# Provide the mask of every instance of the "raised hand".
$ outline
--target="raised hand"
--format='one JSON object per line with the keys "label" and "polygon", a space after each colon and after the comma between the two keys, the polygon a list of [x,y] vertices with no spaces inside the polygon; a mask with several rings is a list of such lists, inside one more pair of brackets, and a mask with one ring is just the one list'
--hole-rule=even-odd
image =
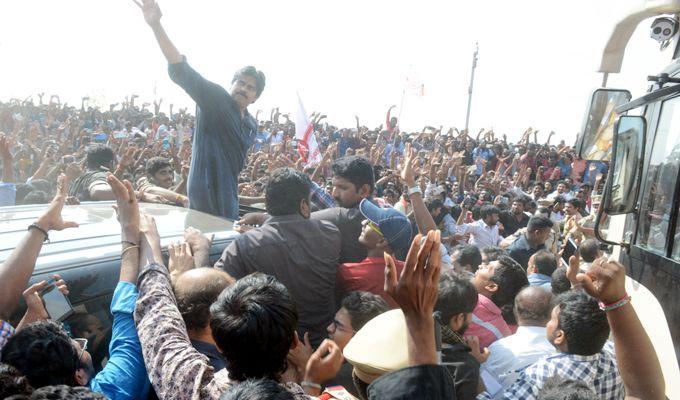
{"label": "raised hand", "polygon": [[617,261],[609,260],[605,257],[601,257],[593,262],[587,273],[580,273],[575,277],[588,294],[606,304],[611,304],[620,300],[626,295],[625,282],[625,267]]}
{"label": "raised hand", "polygon": [[4,133],[0,133],[0,158],[5,161],[11,161],[13,160],[13,156],[10,149],[11,145],[11,140],[4,135]]}
{"label": "raised hand", "polygon": [[111,187],[117,204],[112,207],[116,210],[118,220],[121,225],[121,240],[139,244],[140,214],[137,199],[133,188],[130,182],[126,180],[122,182],[113,175],[109,173],[106,180]]}
{"label": "raised hand", "polygon": [[38,226],[47,231],[53,230],[58,231],[69,228],[78,227],[77,223],[70,221],[64,221],[61,214],[67,196],[68,184],[66,175],[60,173],[57,183],[57,192],[54,198],[50,204],[46,212],[40,217],[36,223]]}
{"label": "raised hand", "polygon": [[160,20],[162,16],[162,13],[157,3],[153,0],[141,0],[141,4],[139,0],[133,0],[136,5],[142,10],[144,18],[147,24],[153,27],[160,24]]}
{"label": "raised hand", "polygon": [[169,261],[168,268],[173,279],[173,280],[183,273],[195,267],[194,262],[194,258],[191,250],[191,246],[186,242],[182,243],[170,244],[168,246]]}

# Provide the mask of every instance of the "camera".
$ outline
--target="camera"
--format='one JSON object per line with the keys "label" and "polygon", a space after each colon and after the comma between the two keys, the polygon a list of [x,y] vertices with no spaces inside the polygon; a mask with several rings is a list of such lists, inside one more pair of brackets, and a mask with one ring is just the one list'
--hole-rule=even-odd
{"label": "camera", "polygon": [[672,17],[661,17],[654,20],[651,27],[650,37],[662,43],[667,41],[671,39],[678,31],[679,24],[678,20]]}

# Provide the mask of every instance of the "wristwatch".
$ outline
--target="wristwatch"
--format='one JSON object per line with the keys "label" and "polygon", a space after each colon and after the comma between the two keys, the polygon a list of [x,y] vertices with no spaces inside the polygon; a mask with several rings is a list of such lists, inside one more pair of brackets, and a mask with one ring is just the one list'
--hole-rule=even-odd
{"label": "wristwatch", "polygon": [[416,193],[420,193],[422,196],[422,191],[420,187],[419,186],[415,186],[410,188],[409,187],[408,192],[409,196],[414,194]]}

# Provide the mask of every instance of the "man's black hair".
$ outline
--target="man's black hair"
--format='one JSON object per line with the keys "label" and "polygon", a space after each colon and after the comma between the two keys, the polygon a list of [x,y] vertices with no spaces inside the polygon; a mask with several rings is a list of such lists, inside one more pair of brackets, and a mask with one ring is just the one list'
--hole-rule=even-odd
{"label": "man's black hair", "polygon": [[531,199],[526,196],[523,195],[515,197],[512,201],[512,203],[516,203],[514,202],[521,203],[525,209],[531,200]]}
{"label": "man's black hair", "polygon": [[465,314],[472,313],[477,304],[478,298],[477,290],[469,279],[462,278],[453,272],[442,273],[440,278],[437,301],[434,310],[438,312],[441,318],[442,323],[447,324],[457,315],[462,313]]}
{"label": "man's black hair", "polygon": [[81,386],[73,387],[65,385],[56,385],[52,386],[46,386],[36,390],[32,395],[30,399],[33,400],[107,400],[106,396],[100,393],[94,392],[88,388]]}
{"label": "man's black hair", "polygon": [[168,159],[163,157],[153,157],[148,159],[145,166],[145,172],[147,176],[152,177],[159,171],[164,168],[168,167],[172,167],[172,165]]}
{"label": "man's black hair", "polygon": [[500,256],[510,256],[510,254],[507,250],[500,247],[494,246],[488,246],[482,249],[482,253],[487,256],[487,262],[497,261],[498,260]]}
{"label": "man's black hair", "polygon": [[564,379],[558,376],[554,376],[547,379],[538,394],[537,400],[597,400],[601,398],[584,382],[576,380]]}
{"label": "man's black hair", "polygon": [[15,196],[15,202],[18,206],[19,205],[23,204],[25,198],[28,194],[34,190],[34,189],[31,185],[24,183],[16,183],[15,186],[16,193]]}
{"label": "man's black hair", "polygon": [[599,242],[595,239],[590,239],[584,240],[579,247],[579,251],[581,256],[585,262],[591,263],[598,257],[599,251]]}
{"label": "man's black hair", "polygon": [[493,293],[491,300],[501,309],[502,315],[506,322],[512,324],[516,324],[514,313],[514,299],[521,289],[529,284],[526,272],[519,263],[510,257],[506,256],[500,256],[498,260],[498,264],[494,269],[494,274],[490,280],[498,285],[498,290]]}
{"label": "man's black hair", "polygon": [[33,190],[26,195],[23,200],[22,204],[30,205],[33,204],[46,204],[50,203],[51,199],[48,193],[38,190]]}
{"label": "man's black hair", "polygon": [[534,263],[536,267],[538,273],[548,276],[551,276],[558,266],[558,260],[552,252],[545,250],[541,250],[533,255],[534,259]]}
{"label": "man's black hair", "polygon": [[363,185],[369,185],[369,192],[372,193],[374,189],[374,179],[373,168],[370,162],[366,158],[358,156],[345,156],[334,161],[332,168],[333,176],[341,177],[352,183],[354,185],[357,192],[360,190]]}
{"label": "man's black hair", "polygon": [[569,205],[570,204],[579,211],[582,209],[582,202],[579,200],[575,198],[571,198],[573,199],[568,200]]}
{"label": "man's black hair", "polygon": [[482,258],[481,254],[479,250],[476,246],[467,244],[468,245],[462,245],[457,248],[459,252],[458,264],[461,266],[469,265],[475,272],[479,266],[482,262]]}
{"label": "man's black hair", "polygon": [[275,216],[299,214],[300,210],[300,204],[302,200],[309,201],[310,192],[312,186],[311,181],[308,175],[291,168],[280,168],[272,172],[267,185],[265,196],[265,202],[267,211],[270,215]]}
{"label": "man's black hair", "polygon": [[269,275],[259,274],[252,274],[238,280],[235,284],[224,290],[210,308],[211,314],[210,325],[213,337],[229,364],[227,368],[231,379],[238,381],[249,379],[267,378],[277,380],[287,367],[286,358],[294,339],[298,321],[297,309],[285,286]]}
{"label": "man's black hair", "polygon": [[581,290],[575,290],[564,293],[559,296],[559,321],[558,328],[564,331],[569,354],[573,354],[587,356],[596,354],[600,352],[609,336],[610,329],[606,314],[604,311],[599,308],[598,301]]}
{"label": "man's black hair", "polygon": [[[202,285],[196,285],[190,290],[177,290],[177,286],[174,290],[178,309],[185,323],[187,330],[201,330],[207,327],[210,322],[210,308],[224,289],[229,286],[230,282],[226,277],[219,277],[215,276],[214,279],[204,280]],[[209,267],[201,267],[204,268],[213,268]]]}
{"label": "man's black hair", "polygon": [[567,181],[563,180],[559,180],[556,184],[556,186],[562,184],[568,189],[569,189],[569,185]]}
{"label": "man's black hair", "polygon": [[29,325],[14,334],[2,349],[1,357],[2,361],[14,367],[27,377],[31,385],[36,388],[42,386],[63,384],[71,386],[77,385],[75,374],[80,365],[78,358],[78,353],[73,343],[60,323],[50,320],[42,320]]}
{"label": "man's black hair", "polygon": [[260,400],[264,399],[269,400],[294,400],[295,396],[278,382],[271,379],[264,379],[249,379],[235,385],[221,396],[219,400]]}
{"label": "man's black hair", "polygon": [[360,330],[366,323],[375,317],[389,310],[389,306],[385,300],[380,296],[375,294],[363,291],[352,291],[343,298],[341,303],[341,307],[346,309],[351,319],[352,329],[356,331]]}
{"label": "man's black hair", "polygon": [[17,395],[29,395],[33,392],[33,388],[30,385],[28,379],[24,376],[15,368],[8,364],[0,363],[0,398],[5,399],[10,396]]}
{"label": "man's black hair", "polygon": [[86,151],[86,158],[87,168],[90,170],[94,170],[98,169],[103,166],[108,168],[110,164],[114,159],[114,153],[112,149],[108,146],[103,144],[94,144],[89,146]]}
{"label": "man's black hair", "polygon": [[531,217],[527,225],[527,231],[531,231],[547,229],[552,229],[554,225],[553,221],[549,218],[541,215],[536,215]]}
{"label": "man's black hair", "polygon": [[565,292],[569,291],[571,288],[571,283],[568,278],[566,272],[566,268],[557,268],[551,276],[551,290],[554,295],[558,295]]}
{"label": "man's black hair", "polygon": [[554,198],[554,204],[561,203],[566,203],[567,201],[565,197],[561,195],[559,195]]}
{"label": "man's black hair", "polygon": [[481,218],[484,219],[491,215],[495,214],[500,215],[500,210],[496,207],[492,205],[485,205],[481,207],[480,214]]}
{"label": "man's black hair", "polygon": [[34,190],[42,191],[48,194],[48,195],[52,194],[52,185],[48,180],[44,179],[33,179],[29,184],[30,186],[34,188]]}
{"label": "man's black hair", "polygon": [[256,98],[259,98],[265,88],[266,80],[264,73],[262,71],[258,71],[254,66],[245,66],[235,72],[232,80],[232,84],[242,76],[245,75],[255,78],[257,86]]}

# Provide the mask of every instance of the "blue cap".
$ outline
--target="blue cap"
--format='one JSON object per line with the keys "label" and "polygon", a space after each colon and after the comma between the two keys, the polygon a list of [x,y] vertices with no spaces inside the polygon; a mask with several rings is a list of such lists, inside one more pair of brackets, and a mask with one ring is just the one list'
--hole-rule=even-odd
{"label": "blue cap", "polygon": [[366,199],[362,199],[359,207],[363,216],[378,226],[384,237],[387,241],[392,251],[397,252],[403,249],[408,249],[411,243],[411,223],[404,214],[392,208],[381,208]]}

